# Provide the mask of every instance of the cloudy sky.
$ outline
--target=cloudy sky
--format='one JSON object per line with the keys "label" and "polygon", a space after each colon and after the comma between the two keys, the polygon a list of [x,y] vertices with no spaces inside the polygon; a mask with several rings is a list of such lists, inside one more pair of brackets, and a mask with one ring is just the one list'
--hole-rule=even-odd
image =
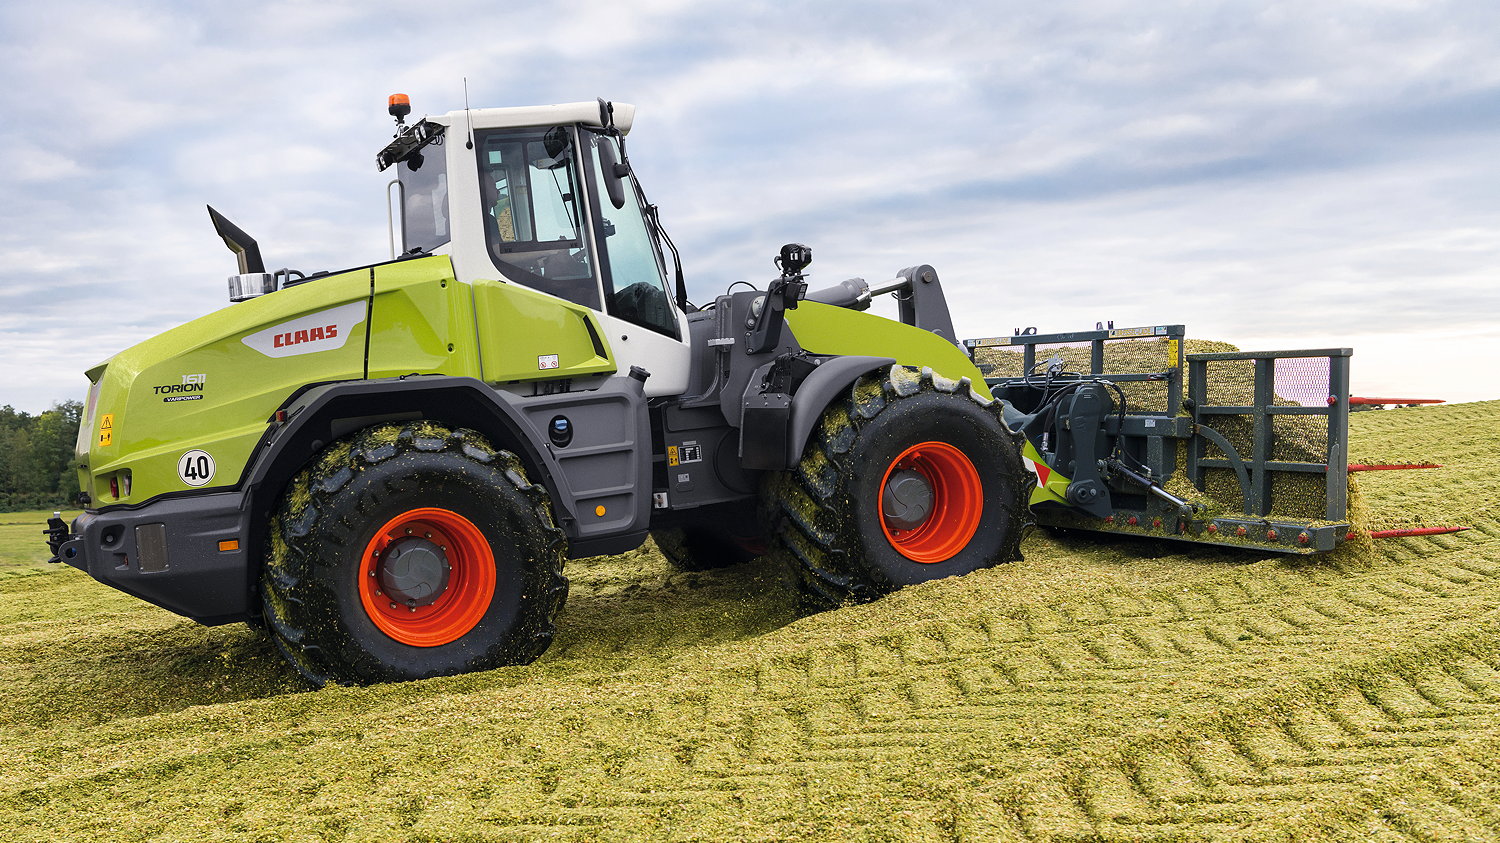
{"label": "cloudy sky", "polygon": [[736,279],[767,280],[777,247],[792,239],[814,246],[816,282],[883,277],[918,262],[938,268],[963,336],[1075,330],[1109,319],[1121,326],[1185,322],[1191,334],[1248,348],[1353,346],[1356,393],[1472,400],[1500,397],[1500,4],[1488,1],[1224,2],[1093,0],[1048,3],[730,2],[691,0],[544,2],[60,2],[0,5],[0,89],[9,92],[0,131],[7,201],[0,208],[0,403],[33,412],[86,391],[82,370],[140,339],[228,304],[223,280],[235,266],[203,211],[210,202],[258,238],[269,265],[312,270],[364,264],[387,255],[383,184],[372,157],[390,135],[385,95],[408,92],[418,115],[462,108],[464,76],[476,108],[612,98],[639,106],[629,148],[637,171],[683,252],[693,298],[704,301]]}

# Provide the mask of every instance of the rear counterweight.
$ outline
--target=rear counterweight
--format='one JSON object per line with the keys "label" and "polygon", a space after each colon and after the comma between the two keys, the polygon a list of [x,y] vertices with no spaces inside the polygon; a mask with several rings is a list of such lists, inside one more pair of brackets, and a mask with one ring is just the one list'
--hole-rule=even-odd
{"label": "rear counterweight", "polygon": [[106,584],[208,626],[249,620],[249,571],[247,551],[248,514],[243,510],[241,493],[229,492],[164,499],[136,509],[85,513],[73,521],[71,537],[59,547],[59,559]]}

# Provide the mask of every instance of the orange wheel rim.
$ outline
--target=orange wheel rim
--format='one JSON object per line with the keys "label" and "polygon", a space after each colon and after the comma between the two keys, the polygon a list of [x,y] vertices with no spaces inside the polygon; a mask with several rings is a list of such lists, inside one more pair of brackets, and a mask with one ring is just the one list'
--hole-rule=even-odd
{"label": "orange wheel rim", "polygon": [[[362,556],[359,574],[359,594],[368,617],[384,634],[401,643],[421,647],[438,647],[460,639],[478,624],[492,604],[496,586],[496,568],[492,549],[479,528],[459,514],[441,508],[418,508],[402,513],[384,524],[368,543]],[[392,590],[391,551],[416,550],[430,570],[442,566],[440,582],[402,593]]]}
{"label": "orange wheel rim", "polygon": [[[878,507],[882,529],[892,546],[905,557],[918,563],[931,564],[949,560],[968,545],[978,530],[983,504],[983,486],[977,470],[967,456],[950,444],[939,442],[924,442],[906,449],[887,467],[881,483]],[[931,489],[931,506],[924,520],[908,529],[894,528],[886,515],[886,491],[896,471],[913,472]]]}

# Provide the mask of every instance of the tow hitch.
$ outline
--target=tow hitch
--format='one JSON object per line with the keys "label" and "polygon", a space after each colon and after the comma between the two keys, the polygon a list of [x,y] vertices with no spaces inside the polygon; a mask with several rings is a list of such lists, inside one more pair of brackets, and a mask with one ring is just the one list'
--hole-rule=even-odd
{"label": "tow hitch", "polygon": [[47,522],[48,528],[42,532],[47,538],[47,543],[53,555],[46,562],[55,564],[62,561],[59,554],[62,545],[68,540],[70,533],[68,524],[62,519],[60,511],[55,511],[53,515]]}

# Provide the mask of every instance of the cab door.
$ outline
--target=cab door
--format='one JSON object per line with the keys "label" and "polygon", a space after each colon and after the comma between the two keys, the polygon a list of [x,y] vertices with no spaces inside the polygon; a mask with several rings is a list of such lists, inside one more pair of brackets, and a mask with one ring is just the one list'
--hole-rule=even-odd
{"label": "cab door", "polygon": [[[612,359],[622,375],[637,365],[652,374],[645,386],[647,396],[681,394],[687,388],[690,358],[685,318],[668,294],[661,256],[647,225],[637,192],[627,176],[623,178],[623,200],[617,207],[605,178],[607,151],[601,154],[601,145],[614,145],[617,159],[618,143],[604,134],[570,126],[489,129],[476,133],[474,153],[478,169],[477,226],[467,228],[482,242],[489,268],[477,265],[475,247],[456,244],[452,254],[460,279],[472,282],[495,276],[595,310]],[[539,330],[541,326],[514,325],[512,330]]]}
{"label": "cab door", "polygon": [[686,319],[673,300],[667,284],[663,256],[657,239],[652,235],[633,176],[625,173],[616,163],[622,158],[618,139],[582,126],[578,133],[588,178],[587,198],[592,208],[606,324],[616,348],[629,348],[630,364],[640,366],[653,374],[647,385],[647,395],[679,395],[687,389],[690,364]]}

